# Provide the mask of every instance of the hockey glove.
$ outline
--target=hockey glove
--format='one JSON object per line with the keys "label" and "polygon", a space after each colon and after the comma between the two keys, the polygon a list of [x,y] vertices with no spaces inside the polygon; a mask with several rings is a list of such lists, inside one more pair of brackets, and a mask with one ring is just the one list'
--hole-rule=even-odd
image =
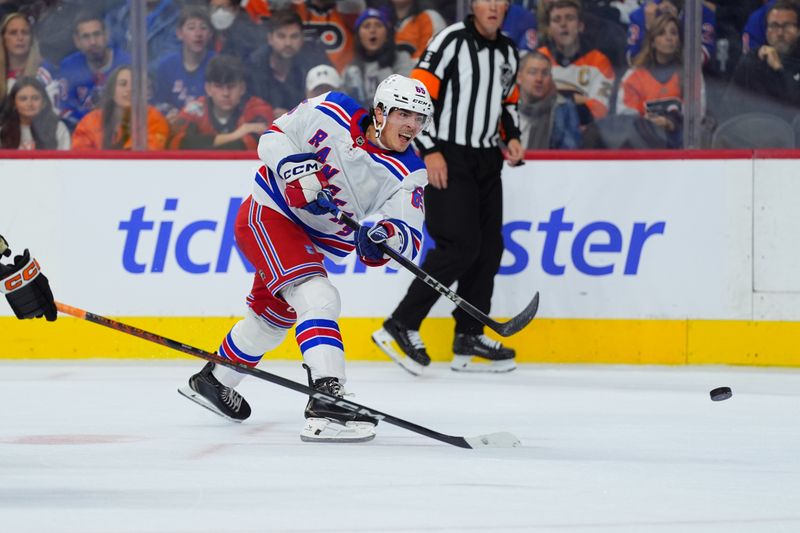
{"label": "hockey glove", "polygon": [[[285,194],[288,205],[292,207],[305,209],[315,215],[326,214],[330,212],[326,199],[332,203],[332,195],[327,188],[329,184],[327,179],[321,171],[323,165],[318,161],[313,153],[291,155],[280,162],[277,173],[286,180]],[[323,191],[324,197],[317,196]]]}
{"label": "hockey glove", "polygon": [[[18,319],[39,318],[43,316],[49,321],[55,321],[57,317],[57,310],[55,305],[54,298],[47,279],[40,271],[39,263],[30,257],[30,252],[26,248],[23,254],[15,257],[12,264],[7,265],[0,263],[0,293],[5,294],[7,300]],[[8,251],[7,245],[3,239],[0,246],[5,245]],[[6,252],[0,252],[0,256],[9,254]]]}
{"label": "hockey glove", "polygon": [[386,219],[378,222],[371,227],[361,226],[356,235],[356,250],[360,258],[365,265],[375,267],[384,265],[391,259],[385,256],[380,244],[384,244],[389,247],[401,253],[404,248],[404,233],[401,229],[399,221],[392,221],[392,219]]}

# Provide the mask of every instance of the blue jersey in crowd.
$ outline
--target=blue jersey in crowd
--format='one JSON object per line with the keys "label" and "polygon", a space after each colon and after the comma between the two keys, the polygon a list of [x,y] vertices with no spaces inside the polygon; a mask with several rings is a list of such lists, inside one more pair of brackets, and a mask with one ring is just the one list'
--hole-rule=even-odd
{"label": "blue jersey in crowd", "polygon": [[108,66],[100,71],[93,71],[88,64],[86,57],[82,52],[77,51],[67,56],[61,61],[59,69],[62,88],[62,99],[61,104],[62,118],[70,128],[74,129],[78,122],[99,103],[100,95],[106,80],[113,70],[122,65],[129,65],[131,60],[128,54],[118,47],[111,48],[112,60]]}
{"label": "blue jersey in crowd", "polygon": [[206,55],[197,69],[189,73],[184,66],[182,52],[171,54],[163,58],[159,63],[154,74],[152,103],[162,112],[166,115],[175,110],[179,111],[188,103],[204,95],[205,71],[209,60],[214,56],[214,52],[209,51]]}
{"label": "blue jersey in crowd", "polygon": [[513,41],[521,52],[534,50],[538,49],[537,20],[535,14],[521,5],[513,4],[510,6],[502,27],[502,32]]}

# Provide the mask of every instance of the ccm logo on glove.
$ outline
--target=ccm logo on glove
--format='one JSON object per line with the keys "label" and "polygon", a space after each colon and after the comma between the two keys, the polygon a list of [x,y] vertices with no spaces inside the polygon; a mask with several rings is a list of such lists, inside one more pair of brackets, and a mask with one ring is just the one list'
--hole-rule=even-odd
{"label": "ccm logo on glove", "polygon": [[284,164],[284,168],[282,176],[287,182],[293,181],[303,176],[315,173],[316,172],[321,171],[322,167],[321,163],[315,160],[293,164],[293,165]]}
{"label": "ccm logo on glove", "polygon": [[0,288],[0,292],[9,293],[22,287],[35,278],[40,273],[40,267],[36,259],[31,259],[29,263],[18,273],[3,280],[2,288]]}

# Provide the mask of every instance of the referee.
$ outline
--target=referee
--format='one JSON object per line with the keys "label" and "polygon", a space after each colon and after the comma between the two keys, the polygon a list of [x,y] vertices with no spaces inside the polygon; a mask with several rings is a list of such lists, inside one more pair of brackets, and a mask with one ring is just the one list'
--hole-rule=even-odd
{"label": "referee", "polygon": [[[504,247],[501,230],[503,217],[501,174],[503,156],[498,144],[501,138],[507,146],[509,162],[512,166],[520,163],[524,154],[519,138],[517,106],[518,90],[515,84],[519,55],[512,41],[499,32],[508,8],[508,0],[471,0],[472,13],[464,21],[447,27],[433,38],[410,76],[425,83],[434,103],[434,126],[415,140],[427,167],[429,183],[425,190],[426,227],[437,246],[426,255],[423,269],[446,286],[458,281],[456,293],[486,314],[490,311],[494,282]],[[439,296],[438,292],[416,279],[394,312],[372,336],[377,345],[401,366],[413,374],[419,374],[431,362],[419,333],[420,326]],[[515,368],[514,351],[483,335],[483,325],[457,307],[453,313],[455,319],[454,358],[450,368],[460,371],[509,371]],[[475,364],[473,357],[483,359],[482,364]]]}

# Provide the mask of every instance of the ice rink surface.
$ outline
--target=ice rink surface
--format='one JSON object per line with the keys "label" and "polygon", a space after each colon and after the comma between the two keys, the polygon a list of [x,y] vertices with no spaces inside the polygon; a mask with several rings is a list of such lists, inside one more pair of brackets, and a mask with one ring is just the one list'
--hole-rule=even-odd
{"label": "ice rink surface", "polygon": [[[163,361],[0,362],[0,532],[21,532],[363,532],[746,532],[800,531],[800,370],[722,367],[655,367],[526,365],[506,375],[463,375],[435,363],[425,377],[416,379],[389,363],[350,363],[348,388],[358,402],[446,434],[468,436],[508,430],[522,439],[523,448],[463,450],[383,423],[374,442],[359,444],[308,444],[299,440],[305,396],[250,377],[239,388],[253,408],[253,416],[242,425],[227,422],[178,395],[176,390],[203,362]],[[263,362],[261,369],[303,382],[305,374],[297,362]],[[708,390],[723,385],[733,388],[733,399],[712,403]]]}

